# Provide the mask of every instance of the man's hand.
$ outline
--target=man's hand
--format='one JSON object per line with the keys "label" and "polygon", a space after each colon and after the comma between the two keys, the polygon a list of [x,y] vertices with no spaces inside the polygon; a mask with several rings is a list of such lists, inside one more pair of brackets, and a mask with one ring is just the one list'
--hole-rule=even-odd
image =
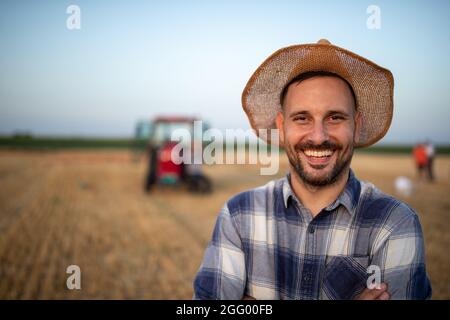
{"label": "man's hand", "polygon": [[366,288],[362,293],[355,297],[355,300],[388,300],[390,299],[390,295],[387,291],[388,287],[386,283],[381,283],[380,285],[380,289],[372,289]]}
{"label": "man's hand", "polygon": [[[380,283],[380,289],[372,289],[366,288],[362,293],[355,297],[355,300],[388,300],[390,299],[390,295],[387,291],[388,287],[386,283],[382,283],[381,285]],[[253,296],[244,295],[242,299],[243,300],[256,300]]]}

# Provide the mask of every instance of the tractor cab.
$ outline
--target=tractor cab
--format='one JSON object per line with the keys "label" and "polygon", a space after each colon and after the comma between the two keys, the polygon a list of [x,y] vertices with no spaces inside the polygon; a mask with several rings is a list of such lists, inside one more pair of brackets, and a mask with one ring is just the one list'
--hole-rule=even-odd
{"label": "tractor cab", "polygon": [[[202,132],[196,133],[194,123],[198,119],[190,117],[157,117],[150,123],[139,123],[136,131],[138,139],[144,139],[146,135],[148,139],[148,147],[147,147],[149,163],[145,186],[145,190],[148,191],[159,185],[187,185],[189,190],[195,192],[210,192],[212,187],[210,180],[202,173],[200,165],[189,164],[185,163],[178,164],[173,161],[172,156],[173,148],[179,143],[171,140],[172,134],[176,129],[182,129],[189,133],[192,140],[197,136],[202,137]],[[198,143],[198,141],[193,141],[193,143]],[[184,146],[188,148],[191,146]]]}

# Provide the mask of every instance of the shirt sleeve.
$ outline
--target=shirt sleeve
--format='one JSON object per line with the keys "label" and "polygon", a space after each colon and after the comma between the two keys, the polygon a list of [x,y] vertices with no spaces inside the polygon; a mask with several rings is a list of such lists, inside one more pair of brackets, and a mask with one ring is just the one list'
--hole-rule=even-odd
{"label": "shirt sleeve", "polygon": [[422,229],[417,214],[406,205],[401,204],[394,213],[396,223],[389,227],[382,243],[374,255],[372,261],[372,265],[380,266],[381,272],[381,281],[388,284],[388,291],[391,295],[391,299],[411,299],[415,300],[422,299],[430,299],[432,291],[430,283],[426,271],[424,245]]}
{"label": "shirt sleeve", "polygon": [[222,209],[217,219],[213,233],[212,238],[207,247],[202,263],[194,281],[194,299],[233,299],[237,300],[242,298],[244,293],[246,278],[245,258],[239,233],[234,218],[231,216],[227,204]]}

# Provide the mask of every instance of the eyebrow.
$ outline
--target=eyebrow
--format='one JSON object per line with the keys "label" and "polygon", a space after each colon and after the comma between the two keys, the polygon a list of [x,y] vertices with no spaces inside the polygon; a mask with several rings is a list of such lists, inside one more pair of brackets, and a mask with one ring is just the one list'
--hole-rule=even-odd
{"label": "eyebrow", "polygon": [[[327,112],[325,116],[328,117],[334,115],[340,115],[346,117],[350,117],[350,113],[339,110],[331,110]],[[311,113],[308,111],[296,111],[289,114],[290,119],[291,118],[300,115],[311,116]]]}
{"label": "eyebrow", "polygon": [[290,119],[291,118],[298,115],[309,115],[311,114],[307,111],[296,111],[289,114]]}
{"label": "eyebrow", "polygon": [[344,111],[332,110],[328,112],[327,112],[326,116],[329,117],[329,116],[338,115],[346,117],[350,117],[351,116],[350,113]]}

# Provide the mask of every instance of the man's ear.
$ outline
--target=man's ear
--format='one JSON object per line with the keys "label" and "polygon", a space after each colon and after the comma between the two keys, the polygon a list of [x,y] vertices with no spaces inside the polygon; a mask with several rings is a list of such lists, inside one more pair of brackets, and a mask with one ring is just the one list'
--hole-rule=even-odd
{"label": "man's ear", "polygon": [[360,112],[356,110],[355,114],[355,118],[354,137],[354,142],[355,144],[359,143],[360,138],[360,134],[363,123],[362,122],[362,116]]}
{"label": "man's ear", "polygon": [[280,144],[280,146],[284,146],[284,138],[285,140],[284,133],[284,116],[282,111],[280,111],[277,113],[276,120],[276,126],[279,132]]}

